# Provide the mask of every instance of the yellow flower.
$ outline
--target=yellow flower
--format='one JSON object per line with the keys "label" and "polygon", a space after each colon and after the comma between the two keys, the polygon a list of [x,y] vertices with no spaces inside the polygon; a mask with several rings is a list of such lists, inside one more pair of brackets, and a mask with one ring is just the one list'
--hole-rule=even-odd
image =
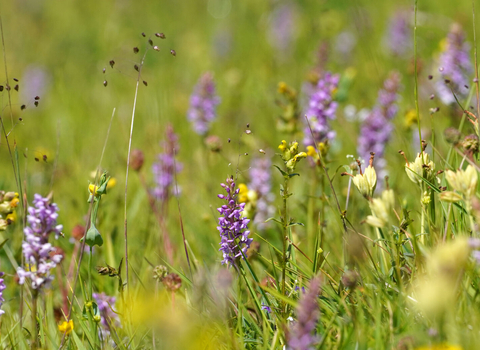
{"label": "yellow flower", "polygon": [[278,147],[279,150],[283,152],[286,150],[287,146],[287,144],[285,140],[282,140],[281,144]]}
{"label": "yellow flower", "polygon": [[64,322],[60,325],[58,325],[58,328],[61,333],[63,333],[67,334],[71,333],[74,328],[73,320],[68,321],[70,322]]}
{"label": "yellow flower", "polygon": [[238,186],[239,191],[238,196],[238,200],[240,203],[244,203],[247,202],[248,198],[248,188],[244,183],[240,183]]}
{"label": "yellow flower", "polygon": [[110,189],[114,187],[115,187],[115,186],[117,182],[116,178],[114,178],[112,177],[107,184],[107,187],[105,188]]}

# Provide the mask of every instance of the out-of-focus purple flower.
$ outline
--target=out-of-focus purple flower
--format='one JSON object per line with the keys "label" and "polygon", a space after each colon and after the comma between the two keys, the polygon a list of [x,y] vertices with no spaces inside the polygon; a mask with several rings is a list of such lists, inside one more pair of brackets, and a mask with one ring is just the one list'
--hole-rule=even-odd
{"label": "out-of-focus purple flower", "polygon": [[291,3],[284,3],[275,8],[270,15],[270,21],[267,34],[268,41],[273,48],[283,53],[289,52],[294,36],[295,20],[296,14],[294,5]]}
{"label": "out-of-focus purple flower", "polygon": [[[451,90],[459,97],[464,97],[468,95],[468,78],[473,70],[470,55],[470,45],[465,40],[465,34],[459,24],[453,24],[451,29],[445,40],[444,49],[439,58],[439,70],[442,80],[437,81],[436,86],[437,93],[443,103],[448,104],[456,102]],[[447,84],[444,80],[451,81]]]}
{"label": "out-of-focus purple flower", "polygon": [[271,313],[272,311],[270,307],[270,306],[262,304],[261,309],[261,310],[265,310],[267,313]]}
{"label": "out-of-focus purple flower", "polygon": [[374,152],[376,161],[375,168],[377,175],[377,188],[381,188],[381,182],[386,174],[386,162],[384,158],[384,151],[387,143],[391,136],[393,129],[392,119],[395,117],[398,111],[398,107],[396,103],[399,97],[400,81],[401,78],[399,72],[393,71],[385,81],[383,89],[379,90],[377,103],[363,123],[358,141],[358,150],[359,156],[365,160],[370,158],[370,152]]}
{"label": "out-of-focus purple flower", "polygon": [[116,298],[112,296],[108,296],[104,292],[100,293],[93,293],[93,297],[98,307],[99,312],[101,317],[101,328],[100,330],[103,338],[107,337],[111,332],[111,328],[112,326],[116,328],[121,327],[121,323],[118,315],[112,310],[116,302]]}
{"label": "out-of-focus purple flower", "polygon": [[[308,119],[312,131],[312,132],[310,130],[307,123],[304,130],[304,144],[307,146],[314,146],[315,143],[324,142],[331,140],[335,137],[335,132],[330,129],[329,121],[335,118],[338,104],[333,99],[333,92],[337,89],[339,81],[339,75],[333,74],[326,72],[322,78],[320,78],[316,86],[310,96],[308,106],[305,114]],[[312,137],[312,133],[313,132],[314,139]]]}
{"label": "out-of-focus purple flower", "polygon": [[247,187],[256,192],[258,197],[256,205],[256,213],[254,218],[254,222],[259,230],[265,229],[269,224],[264,222],[275,213],[275,207],[271,205],[275,197],[271,191],[271,171],[272,163],[270,158],[263,157],[261,158],[255,158],[252,160],[249,174],[251,180]]}
{"label": "out-of-focus purple flower", "polygon": [[314,344],[319,340],[315,333],[316,324],[320,316],[320,312],[317,300],[320,290],[320,281],[319,277],[315,277],[311,281],[307,292],[303,294],[300,299],[296,310],[297,316],[297,321],[293,323],[289,331],[288,350],[307,350],[314,349]]}
{"label": "out-of-focus purple flower", "polygon": [[166,129],[166,139],[161,144],[163,147],[163,152],[157,156],[157,161],[152,166],[152,171],[154,176],[155,186],[152,192],[156,198],[163,202],[167,201],[172,192],[176,194],[175,188],[171,188],[174,186],[175,174],[182,170],[182,164],[176,161],[175,157],[179,150],[178,137],[174,132],[172,126],[168,125]]}
{"label": "out-of-focus purple flower", "polygon": [[50,85],[50,78],[49,74],[46,69],[38,66],[30,66],[25,69],[22,77],[20,89],[21,97],[23,101],[33,101],[36,96],[43,98]]}
{"label": "out-of-focus purple flower", "polygon": [[203,136],[209,132],[211,122],[216,118],[216,107],[220,102],[220,98],[216,95],[215,86],[212,73],[206,72],[200,79],[194,89],[194,91],[190,98],[190,107],[187,113],[188,120],[192,123],[193,128],[196,133]]}
{"label": "out-of-focus purple flower", "polygon": [[357,39],[355,35],[350,31],[343,31],[336,37],[334,45],[334,49],[337,54],[339,59],[343,61],[347,61],[348,59],[352,57],[352,52],[355,47],[357,43]]}
{"label": "out-of-focus purple flower", "polygon": [[412,27],[410,23],[409,18],[411,14],[405,11],[398,11],[391,19],[388,27],[388,31],[387,35],[385,39],[387,47],[392,54],[398,56],[403,56],[413,49],[412,38],[413,36],[412,31]]}
{"label": "out-of-focus purple flower", "polygon": [[221,215],[219,218],[219,226],[216,227],[220,233],[221,240],[220,244],[221,248],[218,250],[223,252],[223,259],[222,264],[232,265],[236,265],[236,261],[244,256],[246,257],[246,253],[252,241],[248,236],[250,232],[247,226],[250,220],[241,216],[246,203],[238,203],[237,197],[239,192],[233,178],[226,178],[226,184],[222,183],[221,185],[227,193],[227,195],[219,194],[218,198],[225,200],[226,204],[217,209]]}
{"label": "out-of-focus purple flower", "polygon": [[[4,274],[4,272],[0,272],[0,307],[4,304],[2,303],[6,300],[3,297],[3,290],[7,289],[3,278]],[[0,309],[0,315],[4,314],[5,312],[5,311]]]}
{"label": "out-of-focus purple flower", "polygon": [[54,232],[56,239],[60,233],[63,227],[62,225],[57,225],[58,211],[58,207],[55,203],[50,204],[48,198],[43,198],[40,194],[35,194],[33,202],[34,206],[28,208],[27,225],[24,230],[25,240],[22,244],[23,252],[27,268],[26,270],[20,267],[17,270],[20,285],[24,283],[26,278],[30,278],[33,289],[38,289],[49,284],[53,279],[50,270],[54,268],[62,259],[62,255],[54,254],[56,250],[48,241],[49,235]]}

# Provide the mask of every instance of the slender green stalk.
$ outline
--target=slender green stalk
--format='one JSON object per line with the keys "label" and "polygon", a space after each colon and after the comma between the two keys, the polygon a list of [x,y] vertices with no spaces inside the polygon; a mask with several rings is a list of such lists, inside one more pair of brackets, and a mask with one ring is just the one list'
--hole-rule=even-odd
{"label": "slender green stalk", "polygon": [[34,338],[31,345],[32,349],[34,350],[38,348],[39,326],[37,321],[38,301],[38,294],[39,296],[38,290],[34,289],[32,289],[32,321],[33,323],[32,328],[34,332],[33,336]]}
{"label": "slender green stalk", "polygon": [[[282,223],[283,227],[281,240],[282,238],[283,251],[282,260],[283,258],[282,265],[282,295],[286,295],[286,277],[287,255],[287,247],[288,225],[289,222],[288,213],[287,201],[288,197],[288,187],[289,177],[285,175],[284,179],[283,192],[283,200],[282,219]],[[283,301],[282,306],[282,312],[284,312],[285,303]]]}

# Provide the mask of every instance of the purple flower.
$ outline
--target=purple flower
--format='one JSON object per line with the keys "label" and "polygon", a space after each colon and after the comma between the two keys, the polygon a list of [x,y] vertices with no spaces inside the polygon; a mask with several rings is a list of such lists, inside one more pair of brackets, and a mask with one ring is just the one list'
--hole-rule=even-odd
{"label": "purple flower", "polygon": [[388,48],[390,52],[394,55],[398,56],[402,56],[406,54],[413,49],[412,40],[412,28],[409,22],[410,13],[405,11],[399,11],[392,17],[388,28],[388,32],[387,36],[385,40]]}
{"label": "purple flower", "polygon": [[294,36],[295,20],[295,9],[292,3],[286,3],[279,6],[272,11],[267,36],[267,38],[271,46],[277,50],[284,53],[288,53]]}
{"label": "purple flower", "polygon": [[[166,129],[166,140],[161,143],[163,147],[163,153],[160,153],[157,157],[157,162],[153,164],[152,169],[154,176],[155,186],[152,192],[155,197],[163,202],[167,201],[172,192],[172,187],[174,186],[175,174],[182,170],[182,164],[175,161],[175,157],[179,150],[178,137],[174,132],[172,126],[168,125]],[[176,194],[175,188],[173,191]]]}
{"label": "purple flower", "polygon": [[271,192],[271,172],[270,170],[272,166],[271,159],[266,157],[261,158],[255,158],[252,160],[249,174],[251,181],[247,186],[250,190],[254,190],[257,194],[258,198],[256,205],[256,213],[254,218],[254,222],[257,226],[258,229],[262,230],[266,228],[268,224],[264,222],[274,213],[275,209],[271,204],[274,200],[274,196]]}
{"label": "purple flower", "polygon": [[[469,54],[470,50],[470,45],[465,40],[465,35],[459,24],[453,24],[451,30],[445,40],[445,49],[441,54],[439,60],[439,70],[442,79],[436,83],[436,89],[439,96],[443,103],[448,104],[456,102],[451,90],[459,97],[465,97],[469,94],[467,86],[469,81],[468,77],[472,72],[472,65]],[[451,81],[447,84],[444,80]]]}
{"label": "purple flower", "polygon": [[297,314],[297,320],[291,327],[289,331],[288,350],[307,350],[314,349],[314,344],[318,341],[318,337],[314,334],[317,322],[320,316],[320,313],[317,298],[320,291],[320,279],[316,277],[311,280],[307,293],[302,294],[296,310]]}
{"label": "purple flower", "polygon": [[390,138],[393,130],[392,120],[398,112],[398,108],[396,102],[399,97],[398,92],[400,85],[400,74],[394,71],[390,73],[389,77],[385,80],[383,89],[379,90],[377,103],[363,123],[358,141],[358,150],[359,156],[365,160],[370,159],[370,152],[374,152],[376,161],[375,166],[378,180],[377,189],[380,182],[386,174],[385,168],[386,164],[384,157],[384,152],[386,145]]}
{"label": "purple flower", "polygon": [[200,79],[194,89],[194,91],[190,98],[190,107],[187,113],[187,119],[191,122],[196,133],[203,136],[209,132],[211,122],[216,118],[216,107],[220,102],[220,98],[216,95],[214,82],[212,73],[206,72]]}
{"label": "purple flower", "polygon": [[102,292],[103,293],[93,293],[93,297],[97,304],[98,308],[101,318],[101,333],[104,338],[109,335],[110,335],[112,326],[117,328],[122,326],[121,325],[118,315],[113,311],[113,307],[116,302],[116,298],[112,296],[109,296]]}
{"label": "purple flower", "polygon": [[216,227],[220,233],[221,240],[220,244],[221,248],[218,250],[223,252],[223,259],[222,264],[232,265],[236,265],[236,261],[245,255],[253,240],[247,236],[251,232],[247,230],[247,226],[250,220],[241,216],[246,203],[239,204],[237,198],[240,189],[235,189],[235,183],[233,178],[226,178],[226,184],[221,184],[227,193],[227,195],[219,194],[218,198],[225,200],[226,204],[217,209],[221,215],[219,218],[219,226]]}
{"label": "purple flower", "polygon": [[54,254],[56,250],[48,241],[50,233],[55,233],[56,239],[64,226],[56,224],[58,208],[54,203],[50,204],[48,198],[44,198],[38,194],[34,194],[33,207],[28,207],[27,223],[28,225],[24,228],[25,240],[22,244],[27,270],[20,267],[17,270],[20,285],[24,283],[27,277],[31,280],[32,288],[38,289],[49,284],[54,279],[50,272],[62,259],[62,255]]}
{"label": "purple flower", "polygon": [[[6,288],[5,283],[3,278],[4,274],[4,272],[0,272],[0,307],[4,304],[2,303],[6,300],[3,297],[3,290],[7,289]],[[4,314],[5,312],[5,311],[0,309],[0,315]]]}
{"label": "purple flower", "polygon": [[[310,95],[308,106],[305,114],[308,119],[312,131],[311,132],[307,123],[304,130],[304,144],[307,146],[314,146],[315,143],[324,142],[331,140],[335,137],[335,132],[331,130],[328,121],[334,119],[338,104],[333,99],[333,92],[337,89],[339,81],[339,75],[335,75],[328,72],[321,78],[320,78],[316,86],[313,90]],[[312,132],[314,137],[312,140]]]}
{"label": "purple flower", "polygon": [[261,309],[261,310],[265,310],[267,313],[271,313],[272,312],[271,308],[267,305],[262,304]]}

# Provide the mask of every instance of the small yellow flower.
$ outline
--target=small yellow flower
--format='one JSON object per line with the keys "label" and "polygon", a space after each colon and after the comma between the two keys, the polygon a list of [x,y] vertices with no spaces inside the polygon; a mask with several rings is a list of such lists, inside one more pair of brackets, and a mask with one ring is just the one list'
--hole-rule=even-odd
{"label": "small yellow flower", "polygon": [[73,320],[71,320],[67,322],[66,321],[61,324],[62,325],[58,325],[58,328],[61,333],[63,333],[67,334],[71,333],[74,328],[74,325]]}
{"label": "small yellow flower", "polygon": [[238,200],[240,203],[244,203],[247,202],[248,198],[248,188],[244,183],[240,183],[238,186],[239,191],[238,196]]}
{"label": "small yellow flower", "polygon": [[287,146],[287,144],[285,140],[282,140],[281,144],[278,147],[279,150],[283,152],[286,150]]}
{"label": "small yellow flower", "polygon": [[307,155],[313,158],[316,158],[314,157],[318,156],[316,151],[314,147],[312,146],[307,146]]}
{"label": "small yellow flower", "polygon": [[117,181],[116,178],[112,177],[107,184],[107,187],[105,188],[110,189],[116,186]]}

